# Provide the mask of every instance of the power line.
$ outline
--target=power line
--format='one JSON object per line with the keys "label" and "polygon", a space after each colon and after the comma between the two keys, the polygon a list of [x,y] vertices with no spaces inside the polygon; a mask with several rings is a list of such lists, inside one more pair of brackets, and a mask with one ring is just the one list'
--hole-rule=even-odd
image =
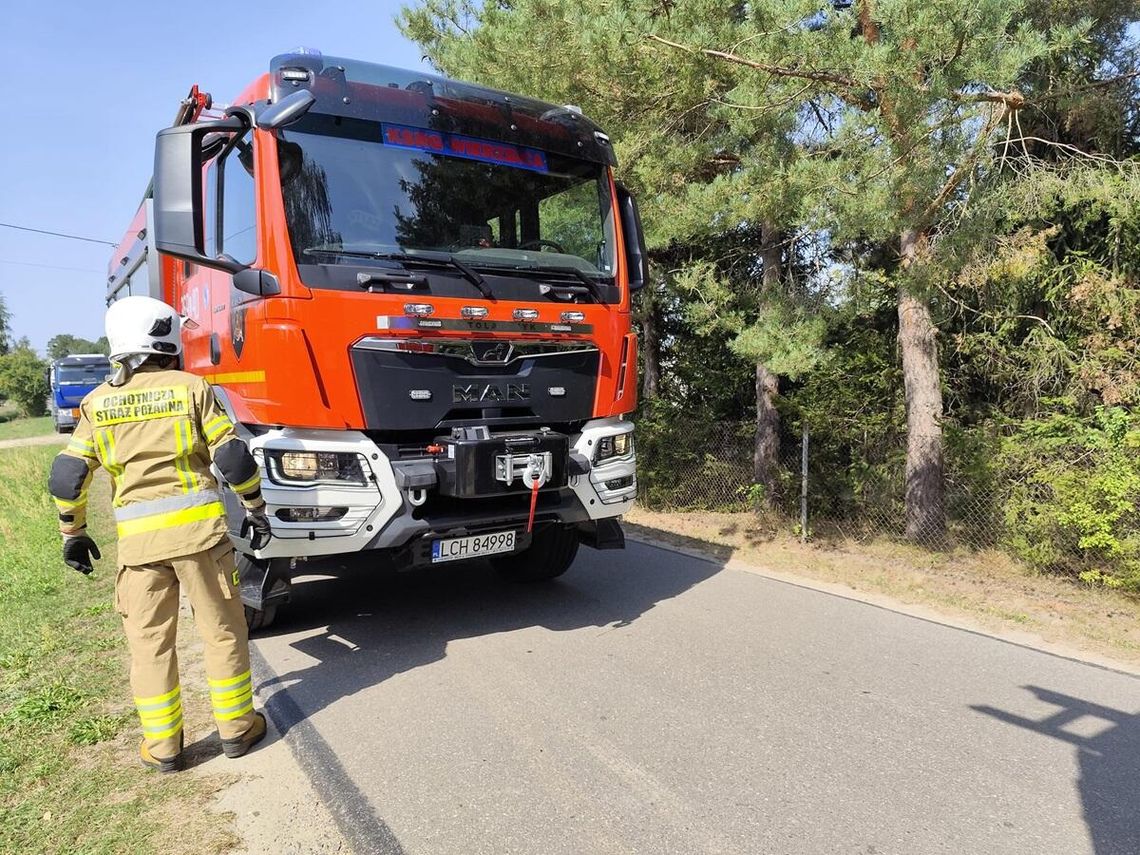
{"label": "power line", "polygon": [[104,274],[105,271],[81,268],[60,266],[36,263],[6,260],[0,258],[0,264],[6,264],[48,269],[90,273],[99,274]]}
{"label": "power line", "polygon": [[0,227],[4,227],[19,230],[48,235],[67,239],[107,245],[115,248],[118,244],[112,242],[69,234],[27,227],[5,223],[0,223]]}

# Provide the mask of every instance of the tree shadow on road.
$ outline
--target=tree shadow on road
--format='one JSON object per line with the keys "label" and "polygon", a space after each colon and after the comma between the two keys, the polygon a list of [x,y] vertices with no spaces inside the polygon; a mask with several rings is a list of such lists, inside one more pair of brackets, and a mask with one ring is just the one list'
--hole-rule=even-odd
{"label": "tree shadow on road", "polygon": [[[1079,784],[1084,816],[1097,855],[1137,855],[1140,851],[1140,713],[1128,713],[1034,686],[1025,686],[1041,701],[1059,708],[1056,712],[1040,720],[1033,720],[987,706],[971,706],[975,710],[1003,721],[1074,745],[1077,749],[1081,773]],[[1084,718],[1080,730],[1096,727],[1094,736],[1082,736],[1073,725]]]}
{"label": "tree shadow on road", "polygon": [[258,638],[308,633],[289,642],[288,656],[273,655],[275,660],[305,659],[305,666],[282,672],[257,686],[267,708],[284,733],[297,721],[297,711],[307,718],[347,696],[379,684],[393,676],[443,659],[449,642],[534,627],[561,632],[593,627],[621,630],[663,601],[677,596],[720,571],[721,564],[677,555],[633,542],[624,553],[596,552],[585,549],[565,576],[548,583],[521,585],[502,581],[487,563],[458,564],[399,574],[377,568],[309,565],[309,575],[295,581],[292,602],[282,611],[276,624]]}

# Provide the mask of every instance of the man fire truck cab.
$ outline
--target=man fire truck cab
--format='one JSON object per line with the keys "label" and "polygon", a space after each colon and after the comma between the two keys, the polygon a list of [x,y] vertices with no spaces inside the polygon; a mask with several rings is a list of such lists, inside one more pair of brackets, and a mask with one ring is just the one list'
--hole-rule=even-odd
{"label": "man fire truck cab", "polygon": [[225,494],[251,628],[267,625],[288,595],[295,562],[322,556],[387,557],[398,569],[487,556],[505,577],[522,581],[554,578],[571,566],[580,542],[601,550],[625,546],[618,518],[633,505],[637,487],[630,413],[636,405],[637,341],[630,322],[630,295],[647,281],[647,264],[636,202],[613,177],[615,158],[608,137],[574,106],[559,106],[444,78],[300,50],[280,57],[227,108],[213,110],[210,96],[193,87],[171,127],[158,133],[152,185],[109,266],[108,301],[136,292],[157,296],[195,322],[184,333],[184,368],[209,379],[259,463],[275,537],[255,555],[238,533],[243,510],[233,494]]}

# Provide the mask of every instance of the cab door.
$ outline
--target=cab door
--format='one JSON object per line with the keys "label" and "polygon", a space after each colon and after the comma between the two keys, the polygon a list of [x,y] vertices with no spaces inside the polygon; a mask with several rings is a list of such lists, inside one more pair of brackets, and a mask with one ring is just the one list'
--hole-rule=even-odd
{"label": "cab door", "polygon": [[[253,265],[258,257],[258,239],[254,145],[254,133],[247,131],[241,135],[234,134],[224,141],[218,154],[208,164],[205,171],[205,254],[211,257],[225,255],[242,264]],[[239,291],[233,286],[233,276],[224,270],[203,270],[208,292],[208,356],[212,369],[209,373],[224,376],[240,373],[253,361],[250,344],[248,314],[262,298]]]}

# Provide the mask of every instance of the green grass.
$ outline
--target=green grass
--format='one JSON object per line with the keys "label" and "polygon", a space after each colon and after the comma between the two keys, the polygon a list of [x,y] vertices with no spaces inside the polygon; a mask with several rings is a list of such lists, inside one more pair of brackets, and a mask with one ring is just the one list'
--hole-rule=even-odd
{"label": "green grass", "polygon": [[0,449],[0,495],[5,496],[0,516],[0,673],[0,852],[85,853],[216,852],[228,842],[226,823],[206,814],[209,784],[189,775],[159,776],[136,764],[137,729],[127,680],[127,658],[118,614],[111,608],[116,564],[106,479],[100,474],[92,490],[90,532],[104,553],[93,576],[84,577],[63,565],[54,508],[44,486],[54,447]]}
{"label": "green grass", "polygon": [[54,429],[51,415],[42,417],[30,418],[19,417],[6,421],[0,421],[0,440],[28,438],[52,434]]}

